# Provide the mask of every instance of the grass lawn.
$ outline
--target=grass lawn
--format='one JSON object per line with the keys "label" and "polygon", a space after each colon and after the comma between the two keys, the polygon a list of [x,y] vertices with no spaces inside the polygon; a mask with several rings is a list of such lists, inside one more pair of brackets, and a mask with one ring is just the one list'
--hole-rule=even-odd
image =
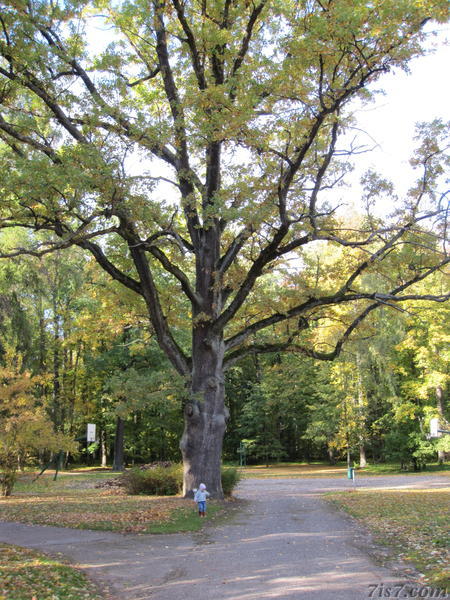
{"label": "grass lawn", "polygon": [[57,560],[53,559],[34,551],[0,543],[0,600],[101,600],[101,596],[97,592],[95,588],[80,571],[68,566]]}
{"label": "grass lawn", "polygon": [[[275,463],[268,466],[264,465],[252,465],[241,468],[242,476],[246,478],[283,478],[306,477],[346,477],[347,473],[347,466],[344,462],[331,466],[325,463]],[[357,468],[356,470],[357,474],[366,476],[409,474],[413,475],[433,473],[438,474],[446,474],[450,475],[450,465],[441,466],[436,464],[429,465],[426,470],[416,473],[409,471],[401,471],[399,464],[378,464],[374,465],[369,465],[363,469]]]}
{"label": "grass lawn", "polygon": [[240,468],[243,478],[290,478],[315,476],[332,477],[341,477],[345,475],[347,467],[342,464],[331,466],[322,463],[275,463],[268,466],[264,465],[253,465]]}
{"label": "grass lawn", "polygon": [[386,463],[382,464],[367,465],[367,467],[361,469],[357,467],[357,473],[364,475],[418,475],[434,474],[445,475],[445,474],[450,475],[450,464],[440,465],[437,463],[429,464],[424,470],[415,472],[413,471],[403,471],[398,464]]}
{"label": "grass lawn", "polygon": [[374,533],[377,540],[392,547],[400,558],[411,561],[424,576],[424,583],[450,589],[450,520],[449,516],[450,496],[450,487],[437,489],[411,490],[384,490],[368,491],[360,490],[328,494],[325,497],[336,505],[361,521]]}
{"label": "grass lawn", "polygon": [[[60,473],[56,482],[51,474],[45,474],[33,484],[31,474],[21,478],[16,485],[12,497],[0,498],[0,513],[4,521],[16,521],[24,523],[121,532],[122,533],[170,533],[184,531],[195,531],[201,528],[205,521],[199,518],[193,501],[175,497],[160,497],[140,495],[130,496],[120,491],[93,487],[100,481],[113,478],[115,474],[94,471],[79,473]],[[208,514],[209,518],[225,510],[226,503],[212,500],[208,504]]]}

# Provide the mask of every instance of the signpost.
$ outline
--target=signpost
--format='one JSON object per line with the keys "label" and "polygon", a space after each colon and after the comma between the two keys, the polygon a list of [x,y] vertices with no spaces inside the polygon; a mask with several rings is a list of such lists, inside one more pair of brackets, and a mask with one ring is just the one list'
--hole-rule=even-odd
{"label": "signpost", "polygon": [[356,486],[356,475],[355,468],[353,467],[348,467],[347,472],[347,477],[352,480],[354,485]]}
{"label": "signpost", "polygon": [[448,430],[441,429],[439,426],[439,418],[435,417],[430,420],[430,431],[429,438],[438,438],[442,436],[444,434],[450,434],[450,431]]}
{"label": "signpost", "polygon": [[86,439],[88,443],[91,442],[95,442],[96,440],[96,425],[94,424],[89,424],[91,423],[87,424],[87,434]]}
{"label": "signpost", "polygon": [[95,451],[95,447],[90,448],[90,444],[95,443],[96,441],[96,425],[91,423],[87,423],[86,440],[86,456],[87,464],[90,465],[94,457]]}

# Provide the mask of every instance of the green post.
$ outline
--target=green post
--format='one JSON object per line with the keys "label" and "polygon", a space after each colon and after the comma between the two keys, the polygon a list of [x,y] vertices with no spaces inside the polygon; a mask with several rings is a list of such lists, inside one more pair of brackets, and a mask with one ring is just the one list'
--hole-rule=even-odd
{"label": "green post", "polygon": [[244,443],[240,441],[240,445],[238,450],[237,451],[239,455],[239,464],[241,467],[246,465],[246,448]]}

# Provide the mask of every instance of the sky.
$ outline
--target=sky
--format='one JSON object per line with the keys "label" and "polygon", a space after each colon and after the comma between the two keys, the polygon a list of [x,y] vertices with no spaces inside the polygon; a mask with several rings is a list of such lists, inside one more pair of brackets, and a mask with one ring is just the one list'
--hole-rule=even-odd
{"label": "sky", "polygon": [[371,167],[384,176],[394,181],[400,192],[405,192],[411,184],[413,173],[408,163],[414,148],[414,131],[416,123],[441,118],[445,121],[450,121],[450,44],[450,30],[448,24],[441,27],[439,34],[435,37],[430,35],[427,44],[429,48],[436,47],[434,53],[414,59],[410,64],[410,74],[398,70],[383,76],[373,88],[385,90],[385,95],[380,95],[375,102],[357,111],[358,127],[367,132],[368,136],[364,136],[364,140],[367,144],[376,146],[370,154],[359,155],[357,159],[357,169],[352,178],[354,186],[353,193],[356,199],[359,177],[363,171]]}

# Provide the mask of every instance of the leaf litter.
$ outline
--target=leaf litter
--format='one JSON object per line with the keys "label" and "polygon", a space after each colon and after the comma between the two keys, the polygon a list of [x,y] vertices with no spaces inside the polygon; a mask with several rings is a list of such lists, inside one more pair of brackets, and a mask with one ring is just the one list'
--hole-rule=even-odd
{"label": "leaf litter", "polygon": [[450,520],[449,516],[450,496],[450,486],[449,488],[414,490],[386,490],[368,491],[360,490],[326,495],[328,499],[360,520],[374,532],[378,541],[385,543],[394,548],[399,558],[412,562],[421,571],[423,583],[444,587],[450,587]]}

